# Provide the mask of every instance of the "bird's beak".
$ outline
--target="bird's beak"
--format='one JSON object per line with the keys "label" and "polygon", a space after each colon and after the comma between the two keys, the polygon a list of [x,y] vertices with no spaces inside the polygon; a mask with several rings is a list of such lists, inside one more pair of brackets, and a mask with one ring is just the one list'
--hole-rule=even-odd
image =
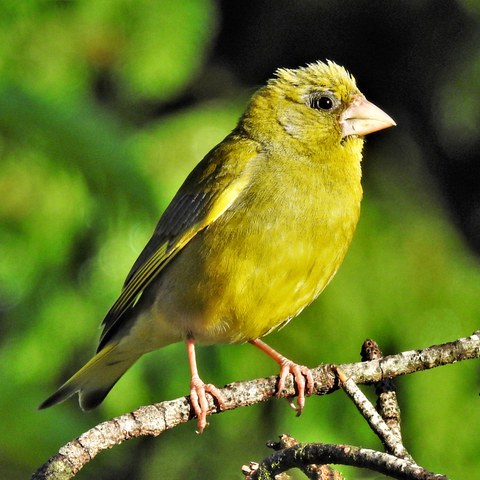
{"label": "bird's beak", "polygon": [[363,136],[376,131],[397,125],[394,120],[382,110],[361,95],[356,95],[352,100],[348,107],[340,116],[339,121],[342,132],[342,138],[350,135]]}

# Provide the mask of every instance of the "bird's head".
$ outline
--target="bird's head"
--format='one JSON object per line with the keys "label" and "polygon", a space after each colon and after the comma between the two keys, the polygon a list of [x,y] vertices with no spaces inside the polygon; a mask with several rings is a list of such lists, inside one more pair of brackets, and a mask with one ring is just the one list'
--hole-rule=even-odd
{"label": "bird's head", "polygon": [[246,114],[251,125],[260,127],[254,130],[265,132],[273,137],[286,133],[293,141],[300,142],[305,148],[309,145],[315,148],[335,144],[340,146],[348,142],[355,142],[361,148],[362,143],[361,136],[395,125],[394,121],[384,112],[366,99],[356,85],[355,79],[342,67],[330,61],[313,63],[298,69],[278,69],[274,78],[253,97],[251,105]]}

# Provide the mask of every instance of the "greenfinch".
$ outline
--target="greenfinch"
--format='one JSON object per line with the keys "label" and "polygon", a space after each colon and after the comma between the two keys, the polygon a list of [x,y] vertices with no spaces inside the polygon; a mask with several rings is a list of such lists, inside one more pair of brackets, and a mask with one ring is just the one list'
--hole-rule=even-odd
{"label": "greenfinch", "polygon": [[274,78],[254,94],[236,127],[223,141],[211,150],[189,175],[160,219],[151,238],[128,274],[119,297],[106,315],[96,355],[39,407],[44,408],[61,402],[78,391],[80,406],[86,410],[96,407],[130,366],[145,353],[179,341],[186,343],[191,372],[190,399],[201,432],[207,424],[207,392],[215,397],[221,409],[225,400],[216,387],[201,381],[196,365],[195,343],[210,344],[249,342],[264,351],[281,366],[277,391],[282,391],[288,373],[293,374],[298,390],[297,408],[301,413],[307,395],[313,391],[313,380],[309,370],[287,359],[259,339],[288,323],[319,295],[336,273],[351,242],[359,217],[362,194],[361,164],[364,135],[395,125],[391,118],[362,95],[354,79],[343,67],[329,61],[313,63],[299,69],[278,69]]}

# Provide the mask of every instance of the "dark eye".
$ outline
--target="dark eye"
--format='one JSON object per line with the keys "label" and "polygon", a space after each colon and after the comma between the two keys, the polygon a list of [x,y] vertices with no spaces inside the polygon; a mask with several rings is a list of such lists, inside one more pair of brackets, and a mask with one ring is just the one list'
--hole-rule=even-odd
{"label": "dark eye", "polygon": [[336,107],[338,103],[336,99],[332,94],[324,93],[316,93],[311,95],[309,102],[309,106],[314,109],[327,111],[331,110]]}

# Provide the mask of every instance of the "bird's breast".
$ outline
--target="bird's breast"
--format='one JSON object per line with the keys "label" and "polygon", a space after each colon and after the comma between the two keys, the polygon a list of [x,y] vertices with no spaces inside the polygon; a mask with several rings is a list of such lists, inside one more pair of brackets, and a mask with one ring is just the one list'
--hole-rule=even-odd
{"label": "bird's breast", "polygon": [[169,290],[169,303],[175,309],[174,315],[182,325],[183,329],[204,343],[241,342],[260,337],[288,321],[314,300],[327,284],[340,266],[353,235],[358,218],[361,195],[360,178],[348,177],[339,183],[335,173],[326,168],[320,174],[317,170],[309,171],[307,179],[299,177],[300,172],[293,172],[287,179],[281,174],[270,176],[268,182],[254,184],[226,212],[207,228],[195,236],[169,268],[170,278],[175,279]]}

